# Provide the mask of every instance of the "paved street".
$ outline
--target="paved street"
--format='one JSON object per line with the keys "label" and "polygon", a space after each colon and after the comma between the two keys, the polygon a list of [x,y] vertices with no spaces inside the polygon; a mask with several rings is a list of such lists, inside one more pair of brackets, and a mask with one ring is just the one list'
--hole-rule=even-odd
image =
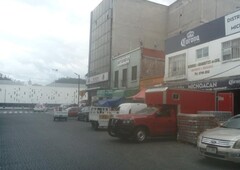
{"label": "paved street", "polygon": [[0,170],[11,170],[17,169],[21,170],[28,169],[54,169],[62,170],[69,169],[89,169],[93,170],[98,169],[111,170],[115,169],[128,170],[138,169],[149,170],[179,170],[224,170],[239,169],[239,164],[228,162],[213,160],[207,160],[199,157],[195,146],[178,142],[171,139],[154,139],[142,144],[137,144],[133,142],[127,142],[116,139],[109,136],[106,131],[102,130],[98,131],[93,131],[89,123],[80,122],[73,118],[66,121],[54,122],[51,113],[21,113],[9,114],[0,112]]}

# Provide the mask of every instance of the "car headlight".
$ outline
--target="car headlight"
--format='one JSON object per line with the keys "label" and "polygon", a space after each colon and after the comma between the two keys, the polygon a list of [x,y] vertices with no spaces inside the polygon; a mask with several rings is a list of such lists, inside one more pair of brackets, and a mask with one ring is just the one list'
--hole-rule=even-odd
{"label": "car headlight", "polygon": [[240,140],[238,140],[238,142],[237,140],[233,146],[234,149],[240,149]]}
{"label": "car headlight", "polygon": [[132,122],[133,121],[129,119],[127,120],[123,120],[123,124],[131,124]]}
{"label": "car headlight", "polygon": [[202,137],[200,134],[197,139],[197,143],[201,143]]}

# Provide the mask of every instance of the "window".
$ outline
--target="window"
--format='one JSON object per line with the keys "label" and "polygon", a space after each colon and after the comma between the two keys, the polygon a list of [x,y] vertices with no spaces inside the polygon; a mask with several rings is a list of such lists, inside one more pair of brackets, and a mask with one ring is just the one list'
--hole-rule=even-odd
{"label": "window", "polygon": [[222,43],[222,60],[225,61],[231,60],[234,59],[239,59],[240,57],[240,38],[237,39],[225,42]]}
{"label": "window", "polygon": [[119,72],[117,71],[115,71],[114,82],[114,88],[118,88],[118,82],[119,76],[118,78]]}
{"label": "window", "polygon": [[169,74],[168,72],[169,76],[168,74],[169,77],[178,76],[186,75],[186,54],[182,54],[180,55],[174,56],[169,58]]}
{"label": "window", "polygon": [[122,80],[122,87],[127,87],[127,69],[123,69]]}
{"label": "window", "polygon": [[196,55],[197,59],[201,59],[202,58],[210,56],[209,55],[209,48],[207,47],[206,47],[196,50]]}
{"label": "window", "polygon": [[137,66],[133,66],[132,69],[132,80],[137,80]]}
{"label": "window", "polygon": [[179,100],[180,98],[179,94],[174,93],[173,95],[172,93],[172,99],[175,100]]}

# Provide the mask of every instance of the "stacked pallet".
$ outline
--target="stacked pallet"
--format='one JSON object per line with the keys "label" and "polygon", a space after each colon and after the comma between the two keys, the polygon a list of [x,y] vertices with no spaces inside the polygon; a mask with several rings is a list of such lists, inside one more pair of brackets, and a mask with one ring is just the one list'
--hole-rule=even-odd
{"label": "stacked pallet", "polygon": [[181,141],[190,143],[195,144],[197,143],[197,139],[200,133],[207,129],[210,129],[218,126],[219,125],[219,121],[216,119],[214,115],[210,114],[178,114],[178,119],[177,123],[178,129],[178,140]]}

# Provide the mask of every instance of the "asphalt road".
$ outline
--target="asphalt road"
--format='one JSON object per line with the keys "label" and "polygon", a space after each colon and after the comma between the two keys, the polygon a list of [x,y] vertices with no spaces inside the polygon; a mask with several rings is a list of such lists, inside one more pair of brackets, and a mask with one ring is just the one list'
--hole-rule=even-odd
{"label": "asphalt road", "polygon": [[209,160],[199,157],[195,146],[175,141],[172,139],[154,139],[142,144],[137,144],[130,141],[122,141],[109,136],[105,130],[96,131],[92,130],[89,123],[80,122],[73,118],[69,119],[66,123],[65,121],[54,122],[51,113],[21,113],[9,114],[0,112],[0,170],[10,170],[14,169],[21,170],[28,169],[33,170],[37,169],[65,170],[78,169],[82,170],[86,169],[93,170],[119,170],[179,170],[230,170],[239,169],[240,165],[235,163],[213,160]]}

